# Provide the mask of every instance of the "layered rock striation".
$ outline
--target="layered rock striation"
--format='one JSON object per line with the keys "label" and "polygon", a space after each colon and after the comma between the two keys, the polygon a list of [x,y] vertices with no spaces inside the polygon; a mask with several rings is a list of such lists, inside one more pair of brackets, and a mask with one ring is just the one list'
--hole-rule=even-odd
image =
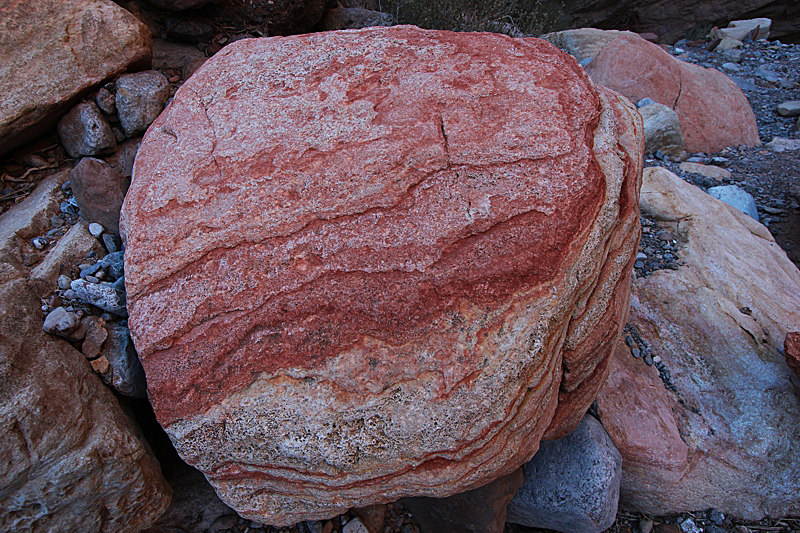
{"label": "layered rock striation", "polygon": [[225,502],[245,516],[275,525],[334,515],[346,509],[418,495],[442,497],[473,489],[516,470],[534,454],[541,438],[566,434],[577,425],[606,376],[608,359],[628,308],[631,270],[639,234],[637,205],[643,146],[642,119],[626,99],[593,84],[574,60],[545,41],[488,34],[460,34],[401,26],[236,42],[216,55],[179,90],[170,106],[150,128],[139,151],[121,219],[131,331],[145,370],[154,411],[184,459],[204,472]]}

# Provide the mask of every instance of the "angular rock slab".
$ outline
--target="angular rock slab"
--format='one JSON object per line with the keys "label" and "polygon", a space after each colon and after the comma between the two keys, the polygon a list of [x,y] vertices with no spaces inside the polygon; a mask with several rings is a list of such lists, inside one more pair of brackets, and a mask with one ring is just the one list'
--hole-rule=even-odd
{"label": "angular rock slab", "polygon": [[655,368],[620,352],[612,358],[613,370],[598,400],[600,418],[623,457],[621,506],[656,515],[712,507],[728,515],[749,519],[794,515],[800,511],[800,446],[800,391],[781,351],[786,335],[800,324],[800,272],[776,243],[766,228],[745,214],[713,198],[664,169],[646,169],[641,198],[642,212],[660,221],[676,225],[673,232],[681,246],[682,265],[677,271],[663,270],[635,281],[629,322],[635,326],[654,354],[661,357],[676,387],[675,394],[666,388]]}
{"label": "angular rock slab", "polygon": [[186,461],[203,471],[225,501],[244,516],[274,525],[332,516],[347,509],[419,495],[443,497],[481,486],[518,468],[534,454],[541,436],[571,432],[595,397],[607,372],[607,361],[628,308],[629,278],[639,233],[637,203],[643,145],[642,123],[634,108],[616,94],[594,86],[574,60],[543,41],[394,27],[242,41],[225,48],[183,85],[166,111],[152,124],[139,151],[121,219],[131,331],[145,370],[155,413]]}
{"label": "angular rock slab", "polygon": [[690,152],[717,152],[728,146],[754,146],[760,144],[755,116],[745,95],[726,75],[714,69],[709,69],[678,60],[656,45],[637,36],[621,35],[605,46],[586,67],[593,81],[621,93],[635,102],[647,97],[675,109],[679,117],[686,150]]}
{"label": "angular rock slab", "polygon": [[600,533],[610,527],[616,519],[621,475],[622,457],[600,422],[587,414],[576,429],[566,437],[553,441],[543,442],[535,457],[523,466],[525,481],[508,505],[506,521],[534,528],[549,529],[571,533]]}
{"label": "angular rock slab", "polygon": [[129,65],[150,63],[151,39],[148,29],[126,10],[107,0],[81,0],[66,2],[59,0],[4,0],[0,5],[0,82],[0,93],[4,95],[0,103],[0,152],[9,151],[41,134],[54,125],[60,115],[82,94],[101,82],[123,71]]}

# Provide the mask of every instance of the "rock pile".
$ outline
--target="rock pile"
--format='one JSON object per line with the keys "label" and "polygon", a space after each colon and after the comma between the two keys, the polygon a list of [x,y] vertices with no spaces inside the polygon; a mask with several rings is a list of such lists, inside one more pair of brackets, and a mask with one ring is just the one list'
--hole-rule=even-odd
{"label": "rock pile", "polygon": [[534,454],[540,438],[565,435],[577,424],[596,393],[627,308],[628,279],[639,231],[636,194],[643,146],[641,124],[633,107],[612,93],[594,86],[576,63],[546,43],[488,35],[464,35],[400,27],[233,43],[186,82],[144,138],[122,214],[130,322],[157,416],[186,460],[202,470],[226,501],[248,518],[281,525],[409,495],[443,496],[475,488],[517,468]]}

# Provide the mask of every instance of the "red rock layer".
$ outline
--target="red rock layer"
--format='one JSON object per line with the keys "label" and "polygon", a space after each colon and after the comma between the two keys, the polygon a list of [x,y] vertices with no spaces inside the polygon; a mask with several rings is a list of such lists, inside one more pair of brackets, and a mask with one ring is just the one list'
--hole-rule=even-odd
{"label": "red rock layer", "polygon": [[279,525],[410,495],[445,496],[480,486],[519,467],[534,454],[558,407],[559,386],[576,399],[551,430],[556,433],[576,424],[593,398],[576,392],[601,374],[627,302],[627,287],[637,234],[642,135],[638,114],[615,94],[595,88],[574,60],[543,41],[484,34],[460,34],[396,27],[244,41],[226,48],[186,83],[144,138],[122,215],[130,321],[156,413],[185,459],[205,472],[224,500],[245,515]]}

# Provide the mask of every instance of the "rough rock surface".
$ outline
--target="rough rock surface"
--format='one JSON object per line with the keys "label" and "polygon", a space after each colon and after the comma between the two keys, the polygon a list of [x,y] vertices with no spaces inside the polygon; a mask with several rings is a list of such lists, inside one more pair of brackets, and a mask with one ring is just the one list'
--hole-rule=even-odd
{"label": "rough rock surface", "polygon": [[656,45],[636,36],[622,35],[612,41],[602,49],[586,68],[593,81],[619,92],[635,102],[648,97],[675,110],[678,114],[687,152],[717,152],[728,146],[752,146],[760,144],[755,116],[744,94],[726,75],[714,69],[708,69],[678,60]]}
{"label": "rough rock surface", "polygon": [[679,116],[674,110],[663,104],[655,103],[638,108],[643,119],[645,138],[645,152],[652,154],[659,150],[666,155],[679,159],[686,156],[684,141]]}
{"label": "rough rock surface", "polygon": [[562,21],[565,27],[623,28],[638,32],[652,32],[659,35],[661,43],[673,43],[698,28],[705,32],[713,25],[724,27],[729,21],[754,16],[772,18],[771,37],[800,36],[800,4],[794,0],[629,0],[623,3],[613,0],[566,0],[563,5]]}
{"label": "rough rock surface", "polygon": [[525,481],[508,505],[506,521],[534,528],[549,529],[570,533],[600,533],[610,527],[616,519],[619,498],[622,458],[600,422],[587,414],[576,429],[567,436],[557,440],[544,442],[533,459],[523,466]]}
{"label": "rough rock surface", "polygon": [[128,137],[143,133],[162,111],[169,95],[169,83],[167,79],[161,72],[153,70],[121,75],[116,82],[116,104],[120,122],[125,132]]}
{"label": "rough rock surface", "polygon": [[784,350],[787,362],[787,363],[794,373],[800,378],[800,332],[794,331],[789,333],[788,333],[784,342]]}
{"label": "rough rock surface", "polygon": [[4,95],[0,103],[0,153],[12,150],[51,128],[62,114],[84,93],[97,84],[123,71],[128,65],[148,63],[151,55],[150,32],[134,16],[112,2],[104,0],[80,0],[65,2],[58,0],[5,0],[0,5],[0,94]]}
{"label": "rough rock surface", "polygon": [[57,129],[64,148],[71,157],[90,156],[112,151],[118,146],[110,125],[94,102],[82,102],[69,111],[58,123]]}
{"label": "rough rock surface", "polygon": [[422,533],[503,533],[506,519],[506,510],[511,500],[524,481],[522,469],[518,469],[513,472],[481,487],[445,498],[406,498],[401,501],[411,512]]}
{"label": "rough rock surface", "polygon": [[578,424],[604,379],[609,355],[628,308],[629,276],[639,232],[637,198],[643,143],[640,116],[625,99],[593,84],[573,59],[542,40],[393,27],[241,41],[226,47],[180,88],[170,106],[149,129],[138,154],[122,216],[130,328],[144,367],[155,412],[187,462],[204,471],[226,502],[245,516],[267,523],[285,524],[412,495],[447,496],[481,486],[518,468],[534,454],[541,436],[565,434]]}
{"label": "rough rock surface", "polygon": [[76,200],[81,211],[88,221],[100,223],[107,231],[119,234],[119,215],[129,183],[129,179],[125,177],[106,162],[98,159],[86,157],[82,159],[70,173],[70,183]]}
{"label": "rough rock surface", "polygon": [[[0,531],[97,532],[137,532],[153,523],[169,504],[171,490],[162,476],[157,462],[138,430],[120,407],[115,397],[92,371],[84,356],[66,342],[43,333],[40,308],[42,279],[30,279],[26,267],[19,267],[0,282],[0,418]],[[66,173],[48,178],[29,198],[0,217],[0,246],[3,259],[18,257],[27,244],[26,235],[43,233],[49,218],[57,212],[58,202],[53,193],[66,177]],[[64,263],[70,255],[57,245],[48,254],[65,254],[48,260],[52,264]]]}
{"label": "rough rock surface", "polygon": [[628,31],[604,30],[593,28],[579,28],[544,34],[540,37],[546,40],[575,57],[577,61],[582,62],[588,59],[593,59],[603,48],[617,37],[623,34],[634,36],[636,35]]}
{"label": "rough rock surface", "polygon": [[662,270],[635,280],[629,321],[656,356],[660,357],[674,384],[675,392],[668,390],[654,367],[649,367],[622,350],[613,357],[613,370],[598,400],[598,414],[623,457],[621,506],[657,515],[710,507],[729,515],[752,520],[800,513],[800,449],[795,444],[800,436],[800,392],[781,352],[785,336],[800,323],[800,274],[763,225],[663,169],[645,169],[641,200],[642,213],[672,227],[672,233],[681,244],[681,265],[678,270]]}

